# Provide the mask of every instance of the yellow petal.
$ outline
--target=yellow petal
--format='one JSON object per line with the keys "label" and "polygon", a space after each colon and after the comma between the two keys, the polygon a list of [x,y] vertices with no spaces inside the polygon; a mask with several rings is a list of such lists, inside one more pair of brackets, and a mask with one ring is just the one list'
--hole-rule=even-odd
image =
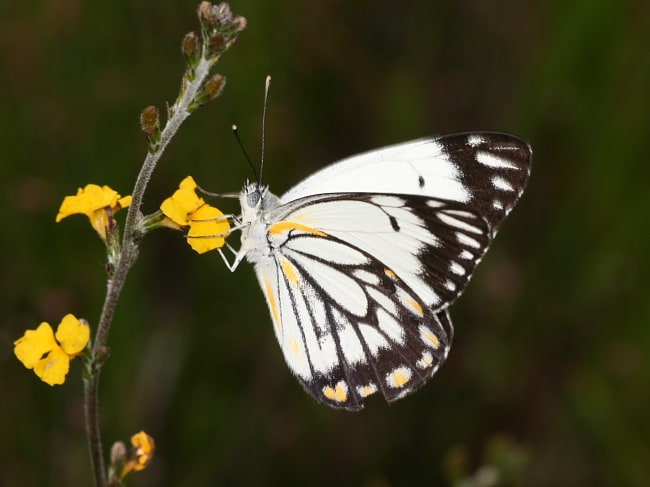
{"label": "yellow petal", "polygon": [[111,223],[115,221],[112,215],[112,212],[105,208],[97,210],[89,217],[91,224],[97,233],[105,240],[107,231]]}
{"label": "yellow petal", "polygon": [[229,222],[226,218],[218,219],[224,215],[220,210],[206,204],[194,212],[190,216],[190,228],[187,235],[187,239],[188,243],[196,252],[200,254],[222,247],[225,243],[225,239],[230,228]]}
{"label": "yellow petal", "polygon": [[48,355],[37,363],[34,368],[34,371],[39,378],[50,385],[59,385],[64,383],[67,374],[69,370],[69,361],[70,359],[66,352],[57,345]]}
{"label": "yellow petal", "polygon": [[179,185],[179,188],[185,190],[193,192],[197,189],[198,186],[192,176],[187,176],[187,177],[183,179]]}
{"label": "yellow petal", "polygon": [[71,357],[78,355],[86,346],[90,337],[90,329],[88,325],[81,321],[71,314],[67,314],[62,320],[57,329],[56,338],[61,345],[61,348]]}
{"label": "yellow petal", "polygon": [[119,194],[108,186],[101,186],[93,184],[88,184],[83,188],[79,188],[76,195],[72,196],[66,196],[63,201],[56,218],[57,223],[64,218],[73,214],[84,214],[91,218],[96,210],[103,208],[112,208],[120,198]]}
{"label": "yellow petal", "polygon": [[196,195],[196,190],[197,186],[192,177],[188,176],[180,183],[179,188],[172,196],[168,198],[161,204],[160,208],[164,215],[171,219],[175,223],[181,226],[185,226],[189,225],[188,219],[188,215],[196,210],[205,204],[204,200]]}
{"label": "yellow petal", "polygon": [[173,220],[166,216],[164,216],[160,222],[161,225],[175,230],[182,230],[183,227],[182,227],[175,222]]}
{"label": "yellow petal", "polygon": [[23,336],[14,342],[15,347],[14,352],[16,356],[23,364],[26,368],[31,369],[35,367],[42,357],[58,346],[54,338],[54,334],[51,326],[47,323],[43,321],[36,330],[27,330]]}
{"label": "yellow petal", "polygon": [[132,197],[133,196],[129,195],[118,199],[115,205],[114,206],[114,212],[120,210],[118,209],[123,209],[129,207],[131,203]]}

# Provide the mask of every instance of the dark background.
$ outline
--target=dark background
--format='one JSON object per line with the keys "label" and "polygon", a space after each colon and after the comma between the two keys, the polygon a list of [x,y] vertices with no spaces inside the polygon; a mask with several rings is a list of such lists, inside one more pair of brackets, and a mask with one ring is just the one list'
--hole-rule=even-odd
{"label": "dark background", "polygon": [[[321,166],[353,153],[427,135],[473,129],[507,130],[529,140],[534,150],[534,170],[528,189],[452,313],[457,332],[449,359],[426,388],[391,406],[376,398],[357,414],[333,411],[306,396],[285,366],[252,267],[244,265],[232,276],[215,253],[198,257],[175,232],[155,232],[143,240],[140,259],[128,279],[109,341],[113,353],[103,372],[101,390],[103,432],[106,446],[145,428],[158,442],[152,468],[134,476],[132,485],[345,485],[375,487],[419,485],[477,485],[495,479],[502,485],[645,485],[650,477],[650,345],[649,248],[650,2],[578,0],[527,3],[504,0],[441,2],[243,0],[232,3],[233,11],[247,17],[250,25],[218,67],[229,78],[223,97],[192,115],[173,141],[151,181],[143,209],[151,213],[188,173],[210,191],[238,191],[250,172],[229,129],[238,122],[247,149],[258,161],[264,76],[273,75],[267,123],[265,180],[278,195]],[[90,473],[84,433],[80,368],[75,362],[65,385],[50,388],[14,359],[12,341],[43,320],[56,325],[68,311],[96,323],[104,296],[103,248],[83,216],[53,223],[61,199],[87,183],[107,184],[128,195],[147,149],[137,123],[142,107],[174,101],[184,65],[179,46],[185,32],[197,29],[196,1],[49,1],[0,3],[0,173],[3,223],[0,235],[0,486],[90,485]]]}

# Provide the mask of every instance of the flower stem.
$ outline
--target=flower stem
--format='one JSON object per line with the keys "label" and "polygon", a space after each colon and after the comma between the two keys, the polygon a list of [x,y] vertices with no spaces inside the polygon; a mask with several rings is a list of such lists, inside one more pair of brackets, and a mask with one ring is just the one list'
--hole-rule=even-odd
{"label": "flower stem", "polygon": [[98,487],[106,485],[104,460],[102,448],[100,427],[99,426],[99,404],[98,395],[100,370],[98,368],[89,378],[84,380],[84,406],[87,438],[91,460],[91,465],[95,486]]}

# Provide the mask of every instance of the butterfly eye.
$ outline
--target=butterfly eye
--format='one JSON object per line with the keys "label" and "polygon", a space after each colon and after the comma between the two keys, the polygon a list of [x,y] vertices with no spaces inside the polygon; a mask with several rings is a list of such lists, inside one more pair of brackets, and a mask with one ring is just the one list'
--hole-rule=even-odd
{"label": "butterfly eye", "polygon": [[250,207],[255,207],[259,204],[261,197],[261,193],[257,190],[255,190],[247,195],[247,202]]}

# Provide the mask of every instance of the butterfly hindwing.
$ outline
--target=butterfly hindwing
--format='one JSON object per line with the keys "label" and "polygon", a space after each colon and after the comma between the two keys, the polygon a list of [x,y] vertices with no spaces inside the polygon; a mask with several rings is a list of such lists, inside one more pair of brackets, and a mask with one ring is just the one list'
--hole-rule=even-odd
{"label": "butterfly hindwing", "polygon": [[[274,321],[276,334],[288,365],[308,392],[318,400],[336,408],[361,409],[364,398],[380,391],[388,401],[400,398],[421,386],[437,369],[447,356],[453,333],[446,310],[436,313],[423,303],[416,292],[389,269],[370,255],[335,238],[312,234],[303,230],[294,232],[276,255],[275,266],[258,267],[258,276],[266,294]],[[319,247],[314,239],[331,239],[327,262],[311,251]]]}
{"label": "butterfly hindwing", "polygon": [[277,337],[289,366],[308,392],[320,401],[339,408],[358,409],[367,395],[379,392],[390,402],[415,390],[431,376],[447,356],[453,332],[446,308],[463,290],[474,268],[489,244],[488,227],[484,219],[458,204],[419,196],[358,194],[331,194],[308,197],[280,207],[270,214],[274,223],[268,227],[267,241],[273,257],[256,263],[257,273],[269,303]]}

